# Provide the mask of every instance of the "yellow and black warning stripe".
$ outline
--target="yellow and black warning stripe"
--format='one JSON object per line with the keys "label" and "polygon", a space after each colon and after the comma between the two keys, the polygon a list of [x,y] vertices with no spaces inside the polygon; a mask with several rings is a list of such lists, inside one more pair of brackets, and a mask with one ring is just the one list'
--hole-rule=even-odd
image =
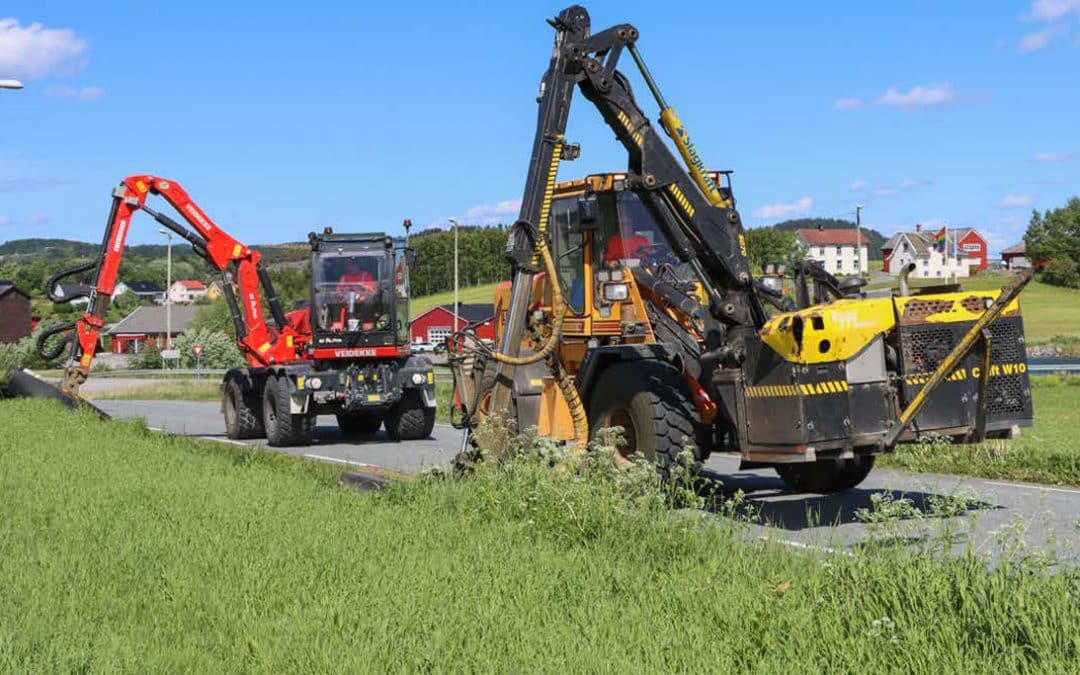
{"label": "yellow and black warning stripe", "polygon": [[847,382],[842,380],[824,382],[786,385],[747,385],[746,390],[747,396],[751,398],[782,397],[804,396],[838,394],[849,391],[849,386]]}
{"label": "yellow and black warning stripe", "polygon": [[[990,368],[989,377],[998,377],[1025,374],[1028,369],[1027,364],[1023,362],[1013,363],[993,364]],[[980,366],[969,368],[962,368],[958,369],[946,377],[946,381],[962,381],[972,378],[977,380],[980,376]],[[904,380],[905,384],[914,386],[927,384],[933,373],[917,373],[905,376]]]}
{"label": "yellow and black warning stripe", "polygon": [[630,119],[626,113],[621,110],[617,111],[617,116],[619,120],[633,139],[638,146],[643,146],[643,137],[641,133],[635,129]]}
{"label": "yellow and black warning stripe", "polygon": [[695,209],[688,199],[678,186],[677,184],[672,183],[667,187],[670,193],[683,209],[689,217],[694,217]]}

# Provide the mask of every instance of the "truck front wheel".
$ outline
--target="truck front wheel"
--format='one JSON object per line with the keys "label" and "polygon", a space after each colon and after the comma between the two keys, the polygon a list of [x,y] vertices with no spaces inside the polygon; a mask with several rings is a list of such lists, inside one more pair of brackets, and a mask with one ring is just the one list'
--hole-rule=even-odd
{"label": "truck front wheel", "polygon": [[303,446],[311,443],[314,428],[315,416],[307,414],[290,414],[290,396],[288,378],[284,376],[279,377],[269,376],[266,381],[263,394],[263,418],[268,444],[272,446]]}
{"label": "truck front wheel", "polygon": [[402,398],[389,411],[385,420],[385,425],[390,438],[395,441],[424,439],[430,437],[433,430],[435,419],[435,409],[427,407],[419,391],[412,389],[408,389],[403,392]]}
{"label": "truck front wheel", "polygon": [[222,392],[223,397],[222,406],[228,439],[238,440],[260,438],[266,435],[261,412],[257,404],[258,397],[236,379],[230,379],[223,385]]}

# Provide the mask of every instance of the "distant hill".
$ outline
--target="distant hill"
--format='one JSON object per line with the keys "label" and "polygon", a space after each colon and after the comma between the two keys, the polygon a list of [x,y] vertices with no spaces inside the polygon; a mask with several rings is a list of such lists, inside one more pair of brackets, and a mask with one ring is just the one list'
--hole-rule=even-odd
{"label": "distant hill", "polygon": [[[776,229],[784,231],[795,231],[801,229],[817,229],[820,225],[821,229],[855,229],[855,223],[851,220],[831,218],[802,218],[783,221],[772,226]],[[869,247],[868,256],[870,260],[882,260],[881,246],[889,239],[877,230],[863,226],[862,231],[869,241]]]}

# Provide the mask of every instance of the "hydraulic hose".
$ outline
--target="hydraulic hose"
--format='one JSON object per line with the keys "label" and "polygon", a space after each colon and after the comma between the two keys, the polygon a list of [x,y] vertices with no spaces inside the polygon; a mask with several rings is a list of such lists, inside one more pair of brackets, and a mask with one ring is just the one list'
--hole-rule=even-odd
{"label": "hydraulic hose", "polygon": [[557,346],[561,337],[566,308],[558,281],[557,271],[546,242],[542,236],[531,235],[533,239],[546,271],[551,281],[552,295],[553,317],[551,334],[541,348],[532,354],[526,356],[512,357],[493,350],[490,355],[495,361],[506,364],[516,366],[528,365],[544,359],[553,353]]}

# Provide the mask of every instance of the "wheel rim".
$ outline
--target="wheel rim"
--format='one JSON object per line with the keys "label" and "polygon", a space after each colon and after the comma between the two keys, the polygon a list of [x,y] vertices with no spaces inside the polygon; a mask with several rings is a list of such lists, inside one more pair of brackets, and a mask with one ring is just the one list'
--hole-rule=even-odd
{"label": "wheel rim", "polygon": [[[616,447],[616,462],[620,464],[629,463],[631,456],[640,451],[650,461],[655,461],[654,453],[641,450],[639,446],[638,431],[629,410],[624,408],[618,408],[605,412],[600,421],[600,438],[603,443]],[[619,436],[613,434],[609,439],[607,430],[612,427],[622,427],[621,439],[623,444],[615,446],[614,442]]]}

